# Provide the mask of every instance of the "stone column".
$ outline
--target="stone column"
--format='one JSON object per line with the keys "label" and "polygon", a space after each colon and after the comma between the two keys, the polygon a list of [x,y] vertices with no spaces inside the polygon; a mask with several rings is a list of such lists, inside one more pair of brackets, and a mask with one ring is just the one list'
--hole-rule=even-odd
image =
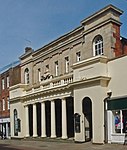
{"label": "stone column", "polygon": [[67,139],[67,119],[66,106],[66,98],[63,98],[62,101],[62,139]]}
{"label": "stone column", "polygon": [[53,99],[51,102],[51,138],[55,138],[56,136],[56,126],[55,113],[55,101]]}
{"label": "stone column", "polygon": [[37,115],[36,104],[33,104],[33,137],[37,137]]}
{"label": "stone column", "polygon": [[45,102],[42,102],[41,105],[41,137],[46,137],[46,124],[45,111]]}
{"label": "stone column", "polygon": [[25,137],[29,137],[30,136],[29,133],[29,119],[28,106],[25,106],[25,129],[26,127],[25,133]]}

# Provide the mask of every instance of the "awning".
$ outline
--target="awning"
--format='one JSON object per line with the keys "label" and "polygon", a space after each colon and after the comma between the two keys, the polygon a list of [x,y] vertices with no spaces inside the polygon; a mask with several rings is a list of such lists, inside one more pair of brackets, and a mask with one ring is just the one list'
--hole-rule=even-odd
{"label": "awning", "polygon": [[110,110],[114,110],[127,109],[127,97],[123,97],[125,98],[121,98],[111,99],[107,101],[107,109]]}

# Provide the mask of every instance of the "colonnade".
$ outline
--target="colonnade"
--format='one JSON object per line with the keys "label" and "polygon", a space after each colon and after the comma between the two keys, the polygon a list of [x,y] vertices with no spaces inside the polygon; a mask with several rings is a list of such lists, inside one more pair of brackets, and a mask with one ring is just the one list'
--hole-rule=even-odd
{"label": "colonnade", "polygon": [[[67,131],[67,110],[66,106],[67,108],[66,100],[67,102],[66,98],[62,98],[64,99],[61,99],[61,118],[62,116],[61,120],[62,124],[61,126],[62,130],[62,134],[61,138],[63,139],[67,139],[68,138]],[[56,113],[55,100],[51,100],[51,111],[50,109],[51,113],[51,136],[49,137],[54,138],[56,138],[57,137],[56,132]],[[45,101],[43,101],[39,104],[41,104],[41,120],[40,118],[41,122],[41,137],[45,137],[47,136],[46,133],[46,108],[45,104],[46,105]],[[35,102],[33,105],[33,112],[32,110],[33,116],[32,114],[33,118],[33,126],[32,124],[33,130],[33,137],[37,137],[38,136],[37,131],[37,106]],[[30,135],[29,129],[30,125],[29,118],[29,105],[26,105],[25,108],[25,137],[29,137]]]}

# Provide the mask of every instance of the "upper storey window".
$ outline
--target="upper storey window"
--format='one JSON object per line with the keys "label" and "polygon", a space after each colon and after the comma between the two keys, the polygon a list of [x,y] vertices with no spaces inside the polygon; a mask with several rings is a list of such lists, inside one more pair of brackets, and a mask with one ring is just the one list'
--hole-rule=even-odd
{"label": "upper storey window", "polygon": [[56,61],[55,64],[55,76],[58,76],[59,67],[58,66],[58,61]]}
{"label": "upper storey window", "polygon": [[78,63],[81,59],[81,52],[80,51],[76,53],[76,60]]}
{"label": "upper storey window", "polygon": [[69,57],[65,57],[65,73],[68,73],[69,71]]}
{"label": "upper storey window", "polygon": [[46,65],[45,70],[46,73],[49,73],[49,65],[50,64]]}
{"label": "upper storey window", "polygon": [[2,82],[2,88],[4,91],[5,87],[5,82],[3,77]]}
{"label": "upper storey window", "polygon": [[7,88],[9,88],[10,84],[9,76],[7,76]]}
{"label": "upper storey window", "polygon": [[38,72],[38,80],[40,83],[41,79],[41,69],[39,67]]}
{"label": "upper storey window", "polygon": [[29,84],[29,70],[30,69],[26,68],[24,74],[24,78],[25,84]]}
{"label": "upper storey window", "polygon": [[99,55],[103,55],[103,40],[102,36],[99,35],[95,37],[93,44],[93,55],[95,56]]}

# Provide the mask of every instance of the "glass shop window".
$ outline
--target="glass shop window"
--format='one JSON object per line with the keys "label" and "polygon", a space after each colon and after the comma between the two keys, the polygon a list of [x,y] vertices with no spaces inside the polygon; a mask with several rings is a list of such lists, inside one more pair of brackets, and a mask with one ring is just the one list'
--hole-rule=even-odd
{"label": "glass shop window", "polygon": [[127,132],[127,110],[116,110],[118,111],[113,111],[114,123],[114,129],[115,133],[122,133],[120,134]]}
{"label": "glass shop window", "polygon": [[115,129],[115,133],[121,133],[121,120],[120,111],[115,111],[113,112],[114,116],[114,121]]}

